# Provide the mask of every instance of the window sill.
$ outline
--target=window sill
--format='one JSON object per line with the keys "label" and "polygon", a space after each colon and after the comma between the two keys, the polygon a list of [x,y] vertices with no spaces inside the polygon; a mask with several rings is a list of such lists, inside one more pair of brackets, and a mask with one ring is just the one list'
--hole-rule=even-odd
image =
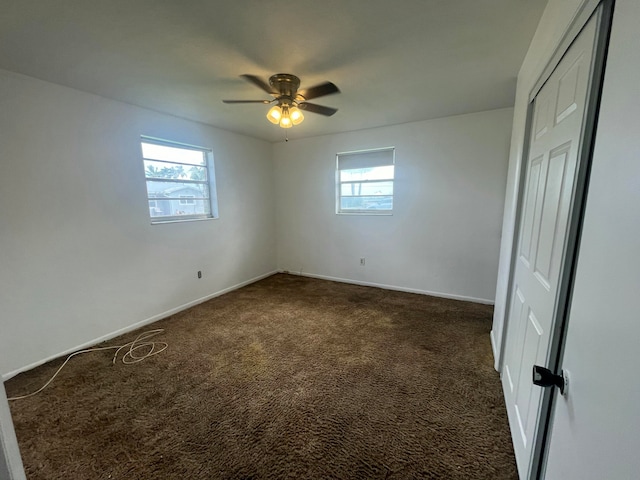
{"label": "window sill", "polygon": [[366,212],[360,211],[358,212],[336,212],[337,215],[352,216],[393,216],[393,212],[389,211],[379,212]]}
{"label": "window sill", "polygon": [[204,217],[200,218],[186,218],[184,219],[172,218],[164,220],[151,221],[151,225],[159,225],[163,224],[178,223],[193,222],[204,221],[215,220],[219,217]]}

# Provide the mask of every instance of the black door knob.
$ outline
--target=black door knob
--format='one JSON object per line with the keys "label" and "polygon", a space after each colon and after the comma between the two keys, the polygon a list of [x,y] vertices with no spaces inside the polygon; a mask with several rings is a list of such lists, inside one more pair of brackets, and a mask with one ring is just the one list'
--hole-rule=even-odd
{"label": "black door knob", "polygon": [[551,370],[537,365],[533,365],[533,383],[538,386],[545,387],[557,386],[562,394],[564,393],[566,383],[563,375],[554,374]]}

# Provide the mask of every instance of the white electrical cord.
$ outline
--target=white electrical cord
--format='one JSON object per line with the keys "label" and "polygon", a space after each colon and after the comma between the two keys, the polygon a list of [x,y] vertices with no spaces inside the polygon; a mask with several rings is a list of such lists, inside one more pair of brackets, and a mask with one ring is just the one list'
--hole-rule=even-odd
{"label": "white electrical cord", "polygon": [[[169,345],[164,342],[153,342],[145,341],[163,332],[165,329],[157,329],[141,333],[136,339],[123,345],[113,346],[99,347],[82,350],[70,354],[50,379],[38,390],[29,394],[8,398],[9,401],[17,400],[27,398],[35,395],[41,392],[51,384],[56,377],[69,361],[73,357],[80,354],[111,349],[117,349],[111,362],[115,365],[118,356],[123,349],[129,347],[122,357],[123,364],[133,364],[164,351]],[[140,349],[144,349],[144,353],[139,353]]]}

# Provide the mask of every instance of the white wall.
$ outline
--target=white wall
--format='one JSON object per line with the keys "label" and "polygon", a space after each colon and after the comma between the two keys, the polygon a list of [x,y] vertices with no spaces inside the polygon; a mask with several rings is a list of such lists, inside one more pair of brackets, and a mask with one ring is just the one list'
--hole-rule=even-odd
{"label": "white wall", "polygon": [[[442,295],[493,302],[494,295],[512,113],[512,108],[291,141],[274,145],[278,252],[278,269],[304,274]],[[392,216],[367,216],[335,215],[335,154],[339,152],[373,148],[396,146],[396,170],[394,212]],[[358,264],[361,257],[367,258],[365,267]]]}
{"label": "white wall", "polygon": [[[101,337],[149,319],[275,270],[276,262],[271,145],[265,142],[4,71],[0,71],[0,324],[0,373],[7,378],[11,373]],[[139,142],[141,134],[212,148],[215,161],[220,219],[176,224],[150,225]],[[198,280],[195,271],[202,270],[203,278]]]}
{"label": "white wall", "polygon": [[526,119],[529,96],[536,82],[549,62],[563,35],[579,9],[586,0],[549,0],[526,56],[519,72],[514,110],[511,143],[508,168],[507,184],[502,225],[502,239],[500,249],[498,277],[496,289],[493,327],[491,334],[496,369],[501,370],[501,359],[509,276],[513,243],[520,172],[521,168]]}

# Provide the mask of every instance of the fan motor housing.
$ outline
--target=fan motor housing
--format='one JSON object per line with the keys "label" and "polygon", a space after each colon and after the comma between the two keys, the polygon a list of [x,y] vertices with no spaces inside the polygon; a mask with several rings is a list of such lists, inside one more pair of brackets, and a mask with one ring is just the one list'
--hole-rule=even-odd
{"label": "fan motor housing", "polygon": [[292,99],[295,98],[298,89],[300,85],[300,80],[297,76],[290,74],[283,73],[279,73],[274,75],[269,78],[269,83],[276,91],[280,93],[280,96],[288,97]]}

